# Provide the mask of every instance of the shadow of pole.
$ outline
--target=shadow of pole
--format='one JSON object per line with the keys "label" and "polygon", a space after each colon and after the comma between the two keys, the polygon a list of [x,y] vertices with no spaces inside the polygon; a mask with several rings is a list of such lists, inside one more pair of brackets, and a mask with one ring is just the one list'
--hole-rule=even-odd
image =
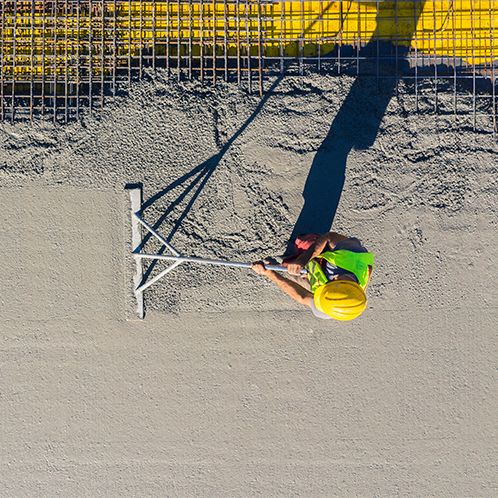
{"label": "shadow of pole", "polygon": [[[152,196],[142,204],[142,212],[172,191],[177,188],[185,185],[184,190],[179,194],[177,198],[170,203],[157,221],[153,225],[154,230],[157,230],[172,213],[175,208],[179,206],[191,195],[186,205],[176,219],[170,231],[165,239],[170,242],[185,219],[221,161],[234,142],[238,139],[260,112],[266,103],[273,94],[276,88],[283,78],[283,74],[277,77],[251,114],[242,125],[226,142],[218,152],[205,161]],[[152,261],[144,273],[142,283],[148,279],[158,261]],[[145,234],[141,244],[138,249],[142,250],[152,235],[148,233]],[[163,245],[157,253],[162,255],[167,248]]]}
{"label": "shadow of pole", "polygon": [[[361,64],[358,73],[345,100],[336,115],[325,138],[319,148],[313,160],[303,191],[304,203],[288,242],[286,253],[292,255],[294,239],[300,234],[328,232],[332,225],[344,185],[347,159],[352,149],[366,149],[373,145],[388,105],[397,88],[398,73],[408,65],[407,57],[409,46],[396,45],[391,41],[381,41],[394,36],[399,38],[399,32],[390,32],[387,27],[392,20],[393,2],[379,3],[376,19],[376,29],[370,40],[359,52],[359,57],[363,64],[371,64],[382,80],[381,87],[361,78]],[[403,28],[402,39],[408,45],[413,37],[419,17],[424,7],[425,0],[413,1],[413,22]]]}

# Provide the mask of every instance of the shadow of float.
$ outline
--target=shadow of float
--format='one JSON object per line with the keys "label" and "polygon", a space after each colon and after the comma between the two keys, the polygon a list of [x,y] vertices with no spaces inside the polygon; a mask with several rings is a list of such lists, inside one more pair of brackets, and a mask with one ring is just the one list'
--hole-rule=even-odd
{"label": "shadow of float", "polygon": [[[238,129],[225,143],[218,152],[152,196],[143,203],[142,210],[146,210],[177,189],[180,189],[180,193],[168,203],[167,207],[152,227],[156,230],[172,215],[176,208],[180,208],[180,213],[176,216],[171,228],[165,238],[167,242],[171,242],[183,222],[206,186],[209,180],[232,145],[244,132],[250,125],[261,111],[268,100],[273,94],[282,79],[282,75],[274,81],[269,89],[264,95],[252,113]],[[144,272],[143,282],[145,282],[157,264],[157,260],[152,262]],[[140,249],[141,250],[152,236],[148,232],[143,239]],[[157,254],[163,254],[166,248],[162,246]]]}

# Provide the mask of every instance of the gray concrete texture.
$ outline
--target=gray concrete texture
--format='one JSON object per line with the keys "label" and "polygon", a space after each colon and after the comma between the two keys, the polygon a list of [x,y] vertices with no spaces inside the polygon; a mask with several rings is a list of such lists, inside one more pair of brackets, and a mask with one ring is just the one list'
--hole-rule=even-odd
{"label": "gray concrete texture", "polygon": [[[402,83],[386,109],[374,145],[348,153],[345,184],[333,229],[360,237],[378,258],[365,315],[352,323],[321,322],[252,272],[227,269],[183,267],[146,293],[147,316],[143,322],[133,318],[128,197],[123,185],[143,181],[145,200],[215,155],[216,166],[172,240],[180,251],[193,255],[249,260],[282,251],[302,206],[301,192],[314,157],[354,80],[314,75],[282,80],[254,117],[219,158],[218,152],[257,107],[260,100],[229,85],[211,89],[195,84],[167,84],[160,76],[136,86],[102,115],[63,127],[41,123],[0,126],[1,291],[0,296],[0,496],[72,496],[241,496],[430,496],[473,497],[498,495],[497,305],[498,287],[495,280],[498,246],[496,212],[497,176],[496,141],[487,133],[471,131],[464,116],[432,115],[422,93],[420,114],[412,113],[413,97]],[[145,217],[154,223],[185,187],[184,183],[147,208]],[[160,227],[166,235],[191,198],[189,193]],[[351,117],[361,135],[365,110]]]}

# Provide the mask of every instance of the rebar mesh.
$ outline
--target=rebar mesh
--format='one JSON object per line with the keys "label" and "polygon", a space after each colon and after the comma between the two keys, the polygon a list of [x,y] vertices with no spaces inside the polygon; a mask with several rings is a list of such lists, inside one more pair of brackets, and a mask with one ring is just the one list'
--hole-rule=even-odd
{"label": "rebar mesh", "polygon": [[[14,120],[16,116],[50,113],[56,119],[65,121],[79,114],[82,107],[102,107],[106,98],[115,95],[120,83],[142,77],[146,67],[164,67],[172,77],[179,79],[195,77],[216,84],[217,79],[232,80],[263,93],[265,74],[287,70],[292,60],[300,73],[308,63],[335,73],[349,73],[380,78],[405,78],[413,80],[415,95],[420,81],[430,79],[438,92],[438,83],[446,79],[455,99],[460,91],[470,92],[474,101],[473,112],[484,107],[491,113],[496,130],[496,81],[498,42],[495,36],[498,22],[498,1],[492,0],[350,1],[180,0],[11,0],[0,3],[0,118]],[[465,90],[460,89],[460,82],[468,83]],[[485,101],[485,106],[477,106],[477,100]]]}

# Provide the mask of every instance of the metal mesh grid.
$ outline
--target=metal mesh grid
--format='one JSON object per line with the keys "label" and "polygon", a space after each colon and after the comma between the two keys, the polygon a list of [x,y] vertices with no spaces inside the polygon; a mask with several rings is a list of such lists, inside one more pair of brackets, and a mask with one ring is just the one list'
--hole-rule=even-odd
{"label": "metal mesh grid", "polygon": [[456,113],[458,94],[465,92],[472,96],[474,119],[478,108],[491,113],[496,130],[496,82],[498,42],[495,36],[498,22],[498,2],[491,0],[350,1],[178,0],[11,0],[0,3],[0,117],[5,119],[49,113],[56,120],[67,121],[87,106],[91,111],[117,92],[120,83],[143,77],[145,67],[164,67],[173,78],[196,78],[216,84],[217,79],[234,80],[262,93],[265,74],[289,70],[290,65],[302,73],[306,64],[335,73],[346,73],[383,78],[405,78],[412,81],[416,97],[422,80],[430,80],[437,98],[437,91],[453,92]]}

